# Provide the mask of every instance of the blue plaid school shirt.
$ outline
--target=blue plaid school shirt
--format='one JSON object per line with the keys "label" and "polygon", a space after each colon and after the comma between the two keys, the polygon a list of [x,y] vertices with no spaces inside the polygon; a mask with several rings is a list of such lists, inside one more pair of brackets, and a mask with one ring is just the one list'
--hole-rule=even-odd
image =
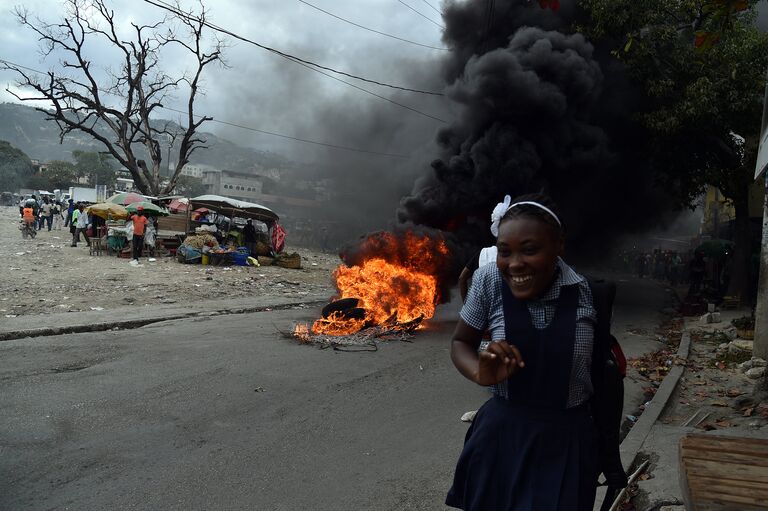
{"label": "blue plaid school shirt", "polygon": [[[577,273],[560,258],[558,258],[555,281],[540,299],[528,301],[527,305],[534,327],[540,330],[546,328],[553,318],[562,286],[577,285],[579,290],[572,366],[569,385],[567,408],[575,407],[587,401],[593,393],[591,378],[591,363],[596,315],[591,291],[585,278]],[[496,264],[488,264],[478,269],[473,276],[472,285],[460,314],[461,319],[470,326],[480,331],[489,330],[493,341],[505,340],[505,326],[501,290],[501,285],[506,285]],[[491,387],[492,392],[499,397],[507,398],[507,386],[502,382]]]}

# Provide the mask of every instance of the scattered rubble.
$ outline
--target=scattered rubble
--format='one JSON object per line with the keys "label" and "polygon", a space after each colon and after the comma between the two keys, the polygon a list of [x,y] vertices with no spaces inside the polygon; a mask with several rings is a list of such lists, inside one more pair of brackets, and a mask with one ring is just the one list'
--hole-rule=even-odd
{"label": "scattered rubble", "polygon": [[[690,426],[705,430],[725,429],[741,427],[749,428],[762,427],[768,423],[768,405],[756,401],[753,392],[755,380],[764,376],[768,362],[752,356],[753,341],[736,337],[735,328],[723,319],[723,326],[709,324],[704,328],[700,327],[701,321],[689,323],[692,341],[691,353],[677,393],[677,400],[662,419],[663,423]],[[767,410],[762,415],[759,410]]]}

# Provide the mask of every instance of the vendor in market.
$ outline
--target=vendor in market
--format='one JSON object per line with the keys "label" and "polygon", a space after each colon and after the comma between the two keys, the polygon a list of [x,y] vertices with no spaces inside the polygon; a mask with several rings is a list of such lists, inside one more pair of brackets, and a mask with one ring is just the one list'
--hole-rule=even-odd
{"label": "vendor in market", "polygon": [[138,260],[141,256],[144,242],[144,238],[146,227],[148,220],[144,215],[143,206],[138,206],[136,209],[136,213],[129,218],[133,223],[132,254],[132,260],[138,262]]}
{"label": "vendor in market", "polygon": [[250,255],[253,256],[256,254],[256,250],[257,232],[253,224],[252,219],[248,219],[246,224],[243,230],[243,236],[245,245],[248,249]]}

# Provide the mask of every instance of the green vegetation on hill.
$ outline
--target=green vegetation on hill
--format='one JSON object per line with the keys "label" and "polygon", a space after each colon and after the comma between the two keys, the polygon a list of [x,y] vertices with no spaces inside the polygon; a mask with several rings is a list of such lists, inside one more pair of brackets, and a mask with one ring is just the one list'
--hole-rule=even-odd
{"label": "green vegetation on hill", "polygon": [[10,191],[14,192],[24,185],[28,179],[32,176],[34,169],[30,159],[24,152],[13,146],[8,141],[0,140],[0,191]]}
{"label": "green vegetation on hill", "polygon": [[[99,152],[104,150],[103,146],[85,134],[73,132],[65,136],[61,144],[59,137],[59,130],[54,122],[45,120],[45,115],[31,107],[14,103],[0,103],[0,140],[4,140],[28,154],[32,158],[45,162],[53,160],[73,161],[75,151]],[[190,163],[209,165],[216,168],[243,171],[255,168],[285,168],[293,166],[292,162],[283,156],[271,152],[242,147],[209,133],[200,133],[206,140],[207,149],[194,152]],[[182,129],[172,122],[171,129],[175,128]],[[105,135],[109,136],[108,132],[104,131]]]}

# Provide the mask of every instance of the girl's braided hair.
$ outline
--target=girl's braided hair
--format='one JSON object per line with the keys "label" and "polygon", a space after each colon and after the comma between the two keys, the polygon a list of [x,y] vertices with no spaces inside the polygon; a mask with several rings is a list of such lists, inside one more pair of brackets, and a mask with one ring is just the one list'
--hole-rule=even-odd
{"label": "girl's braided hair", "polygon": [[[538,207],[528,204],[522,204],[509,209],[502,217],[500,223],[502,223],[506,220],[516,218],[530,218],[538,220],[552,226],[559,235],[564,231],[564,227],[560,225],[555,218],[546,211]],[[518,196],[511,200],[511,204],[522,202],[536,202],[553,211],[562,223],[562,217],[557,206],[550,197],[542,193],[533,193]]]}

